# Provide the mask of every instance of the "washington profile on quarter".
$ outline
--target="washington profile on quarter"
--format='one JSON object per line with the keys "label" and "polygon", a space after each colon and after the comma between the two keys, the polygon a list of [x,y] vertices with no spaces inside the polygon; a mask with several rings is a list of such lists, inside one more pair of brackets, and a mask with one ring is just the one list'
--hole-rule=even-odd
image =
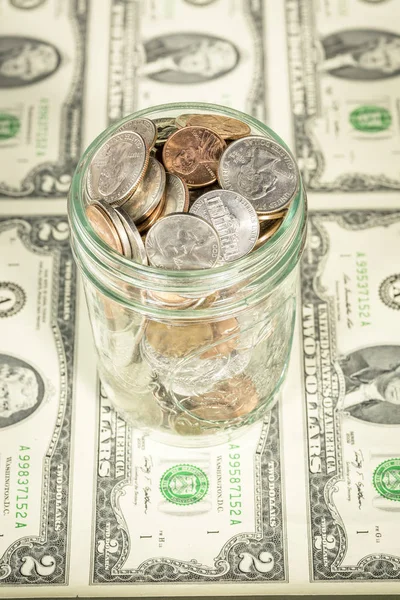
{"label": "washington profile on quarter", "polygon": [[218,178],[222,187],[239,193],[249,200],[258,213],[269,213],[280,211],[289,205],[299,186],[299,174],[294,160],[284,148],[276,142],[261,136],[249,136],[232,142],[224,152],[221,158],[218,168]]}
{"label": "washington profile on quarter", "polygon": [[213,267],[220,257],[220,242],[219,235],[209,223],[199,216],[186,213],[174,213],[164,217],[156,222],[149,231],[146,237],[145,245],[150,264],[155,267],[174,270],[188,270],[205,269]]}
{"label": "washington profile on quarter", "polygon": [[86,186],[88,195],[91,200],[102,199],[112,205],[119,206],[131,195],[140,182],[146,170],[149,159],[149,155],[143,138],[137,133],[128,131],[117,133],[107,139],[95,154],[91,161],[88,173]]}
{"label": "washington profile on quarter", "polygon": [[195,214],[200,216],[211,223],[220,236],[221,246],[221,260],[226,263],[236,260],[249,253],[255,245],[259,235],[259,223],[256,211],[248,200],[236,192],[222,189],[206,192],[195,201],[190,209],[190,214]]}
{"label": "washington profile on quarter", "polygon": [[129,120],[118,128],[117,132],[123,132],[128,131],[138,133],[143,139],[146,145],[147,149],[151,149],[156,141],[157,135],[157,128],[155,124],[152,120],[145,118],[138,118]]}

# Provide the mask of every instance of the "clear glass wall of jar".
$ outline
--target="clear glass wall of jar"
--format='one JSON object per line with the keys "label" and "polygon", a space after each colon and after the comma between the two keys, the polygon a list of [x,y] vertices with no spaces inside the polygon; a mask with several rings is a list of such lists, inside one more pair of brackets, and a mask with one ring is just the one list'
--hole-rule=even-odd
{"label": "clear glass wall of jar", "polygon": [[192,271],[168,271],[137,264],[114,252],[94,233],[86,217],[85,178],[91,158],[103,141],[124,122],[135,117],[175,117],[183,113],[216,113],[239,119],[249,125],[253,134],[270,137],[286,147],[280,138],[262,123],[247,115],[228,108],[206,104],[185,103],[159,106],[137,112],[103,132],[85,152],[77,168],[70,191],[68,208],[73,252],[82,274],[98,360],[99,373],[107,395],[126,420],[162,442],[185,446],[205,446],[226,441],[258,420],[273,406],[287,370],[295,320],[297,266],[304,245],[306,230],[306,197],[301,183],[278,232],[265,244],[241,259],[213,269]]}

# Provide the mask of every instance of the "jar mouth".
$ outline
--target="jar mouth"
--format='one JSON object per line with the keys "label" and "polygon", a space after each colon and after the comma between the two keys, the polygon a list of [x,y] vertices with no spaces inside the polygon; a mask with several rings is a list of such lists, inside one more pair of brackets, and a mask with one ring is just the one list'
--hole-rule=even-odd
{"label": "jar mouth", "polygon": [[305,217],[304,213],[305,193],[299,176],[299,186],[281,226],[269,241],[247,255],[230,263],[202,270],[170,270],[139,264],[113,251],[93,230],[87,218],[85,210],[85,182],[90,161],[100,145],[124,123],[133,118],[144,117],[152,118],[165,117],[172,111],[223,114],[243,121],[251,127],[253,135],[262,135],[274,139],[290,153],[289,149],[279,136],[258,120],[232,108],[205,103],[173,103],[164,105],[159,105],[136,112],[103,131],[84,152],[74,174],[68,197],[68,213],[72,236],[76,241],[80,253],[84,253],[90,260],[112,272],[114,276],[131,285],[136,285],[144,290],[148,288],[151,281],[151,289],[160,290],[182,291],[192,289],[199,292],[237,283],[244,279],[256,277],[262,273],[270,279],[275,279],[277,271],[286,266],[293,256],[296,264],[298,259],[297,247],[301,248],[303,235],[299,235],[299,231],[304,234]]}

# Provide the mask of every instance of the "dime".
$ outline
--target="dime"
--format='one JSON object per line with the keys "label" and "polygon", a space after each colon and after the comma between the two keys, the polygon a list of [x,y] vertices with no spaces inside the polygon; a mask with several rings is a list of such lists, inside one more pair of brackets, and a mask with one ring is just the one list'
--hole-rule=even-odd
{"label": "dime", "polygon": [[170,136],[178,130],[175,119],[173,118],[160,118],[153,120],[157,128],[157,137],[155,142],[155,146],[162,146]]}
{"label": "dime", "polygon": [[217,133],[221,138],[234,140],[247,136],[252,132],[248,125],[241,121],[233,118],[215,114],[195,114],[188,117],[186,124],[188,126],[199,126],[211,129]]}
{"label": "dime", "polygon": [[187,212],[189,205],[189,191],[185,182],[179,177],[170,173],[166,173],[165,204],[163,212],[163,216],[173,213],[180,212]]}
{"label": "dime", "polygon": [[179,130],[169,137],[163,148],[163,161],[167,170],[178,175],[191,187],[198,187],[207,185],[213,183],[216,179],[216,175],[219,161],[223,151],[226,147],[225,141],[213,131],[202,127],[186,127]]}
{"label": "dime", "polygon": [[175,358],[186,356],[191,353],[212,342],[213,338],[213,332],[210,324],[193,323],[181,325],[171,325],[154,321],[149,321],[146,327],[145,333],[148,344],[158,353],[166,357]]}
{"label": "dime", "polygon": [[146,234],[151,227],[161,216],[163,212],[165,204],[165,193],[161,199],[158,205],[155,209],[146,220],[139,223],[137,227],[141,235]]}
{"label": "dime", "polygon": [[85,212],[90,224],[98,236],[109,246],[115,251],[121,254],[124,254],[124,248],[115,223],[105,211],[103,206],[98,201],[86,207]]}
{"label": "dime", "polygon": [[262,224],[260,231],[260,235],[255,245],[254,249],[258,249],[261,246],[273,236],[279,228],[282,223],[283,219],[280,219],[275,221],[268,221]]}
{"label": "dime", "polygon": [[150,157],[147,170],[140,184],[134,194],[126,201],[122,205],[126,213],[128,213],[135,223],[139,223],[147,218],[156,208],[159,204],[164,192],[166,177],[165,170],[161,163],[154,158]]}
{"label": "dime", "polygon": [[124,228],[130,243],[131,250],[131,254],[130,258],[135,262],[146,265],[148,264],[147,256],[143,242],[139,232],[130,216],[121,208],[116,210]]}
{"label": "dime", "polygon": [[93,157],[89,167],[86,186],[89,198],[98,200],[102,197],[110,204],[118,206],[122,204],[129,195],[135,190],[144,174],[149,160],[149,155],[144,142],[140,135],[134,132],[120,132],[107,139]]}
{"label": "dime", "polygon": [[148,257],[151,265],[160,268],[178,270],[187,270],[211,268],[215,265],[220,255],[220,242],[218,234],[210,224],[200,217],[185,213],[175,213],[166,216],[156,222],[147,234],[145,245]]}
{"label": "dime", "polygon": [[236,192],[222,189],[205,193],[196,200],[190,209],[190,214],[195,214],[201,216],[211,224],[218,233],[221,243],[221,258],[223,262],[230,262],[238,259],[248,254],[253,248],[259,236],[259,223],[256,211],[248,200]]}
{"label": "dime", "polygon": [[133,119],[128,121],[122,125],[117,129],[117,132],[121,132],[126,131],[138,133],[143,139],[147,148],[147,149],[151,149],[155,142],[157,135],[157,130],[156,126],[152,120],[145,118],[139,118],[137,119]]}
{"label": "dime", "polygon": [[243,416],[255,409],[260,399],[255,386],[251,378],[247,375],[241,374],[226,380],[215,385],[214,389],[193,399],[195,403],[194,407],[189,410],[194,415],[207,420],[227,420]]}
{"label": "dime", "polygon": [[220,183],[223,188],[236,191],[249,200],[258,213],[268,213],[275,212],[287,207],[298,189],[299,181],[298,171],[294,160],[288,152],[276,142],[267,138],[259,136],[249,136],[232,142],[223,154],[218,169],[218,176]]}
{"label": "dime", "polygon": [[258,218],[261,224],[265,221],[268,221],[280,219],[285,217],[287,213],[287,210],[281,210],[281,211],[273,213],[268,213],[264,214],[260,213],[258,214]]}

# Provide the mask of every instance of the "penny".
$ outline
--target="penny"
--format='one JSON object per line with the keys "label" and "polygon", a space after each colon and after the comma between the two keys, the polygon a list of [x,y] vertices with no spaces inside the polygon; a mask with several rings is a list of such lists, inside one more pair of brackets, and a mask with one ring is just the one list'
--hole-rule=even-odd
{"label": "penny", "polygon": [[166,173],[165,204],[163,214],[165,216],[172,213],[181,212],[187,212],[189,205],[189,191],[185,182],[179,177],[171,173]]}
{"label": "penny", "polygon": [[152,290],[147,292],[147,298],[151,300],[149,303],[157,306],[164,307],[172,309],[181,309],[188,308],[195,305],[199,302],[195,299],[187,298],[175,293],[169,292],[164,292]]}
{"label": "penny", "polygon": [[135,262],[146,265],[148,264],[148,260],[143,241],[137,228],[130,216],[121,208],[116,211],[121,221],[130,243],[131,250],[131,254],[130,258]]}
{"label": "penny", "polygon": [[238,322],[236,318],[232,317],[219,322],[217,322],[212,324],[214,338],[213,342],[221,340],[217,345],[214,345],[203,353],[202,353],[200,358],[205,359],[223,355],[228,355],[237,347],[239,340],[239,334],[240,330]]}
{"label": "penny", "polygon": [[259,213],[258,216],[260,223],[263,223],[264,221],[268,221],[280,219],[285,217],[287,213],[287,210],[284,210],[273,213],[265,214]]}
{"label": "penny", "polygon": [[147,234],[145,245],[150,264],[158,268],[177,270],[189,270],[210,268],[214,266],[220,257],[220,242],[218,234],[210,224],[199,216],[185,213],[175,213],[166,216],[156,222]]}
{"label": "penny", "polygon": [[164,192],[166,177],[165,170],[162,164],[154,158],[150,156],[147,170],[141,182],[133,195],[128,198],[122,205],[126,213],[128,213],[135,223],[139,223],[147,218],[156,208],[159,204]]}
{"label": "penny", "polygon": [[277,231],[282,223],[282,219],[274,221],[268,221],[260,227],[260,235],[255,245],[254,249],[257,249],[270,239]]}
{"label": "penny", "polygon": [[187,121],[187,126],[201,126],[215,131],[221,138],[234,140],[247,136],[251,133],[250,127],[245,123],[237,119],[215,114],[199,114],[195,115],[191,115]]}
{"label": "penny", "polygon": [[194,398],[195,406],[189,410],[194,415],[207,420],[228,420],[246,415],[256,408],[260,399],[256,388],[253,382],[249,376],[242,374],[233,377],[217,384],[212,390]]}
{"label": "penny", "polygon": [[140,222],[137,226],[138,230],[141,235],[146,234],[152,226],[161,216],[163,212],[165,204],[165,195],[163,195],[158,205],[145,221]]}
{"label": "penny", "polygon": [[93,157],[89,167],[86,185],[89,199],[98,199],[102,198],[112,205],[121,205],[133,192],[141,181],[147,167],[149,156],[144,140],[136,132],[121,132],[115,134],[105,141]]}
{"label": "penny", "polygon": [[156,126],[152,120],[145,118],[139,118],[137,119],[133,119],[128,121],[122,125],[117,129],[117,132],[121,132],[126,131],[138,133],[143,139],[148,150],[150,150],[153,146],[156,140],[157,134],[157,130]]}
{"label": "penny", "polygon": [[211,184],[215,181],[219,162],[223,151],[226,147],[224,140],[213,131],[202,127],[185,127],[170,136],[166,142],[163,149],[163,161],[167,171],[171,172],[179,176],[191,187],[199,187]]}
{"label": "penny", "polygon": [[156,352],[164,356],[172,358],[180,358],[198,350],[203,346],[209,344],[213,339],[213,332],[210,324],[205,324],[193,323],[182,325],[171,325],[154,321],[149,321],[146,327],[145,335],[147,341]]}
{"label": "penny", "polygon": [[124,254],[121,240],[116,227],[114,223],[106,213],[101,205],[96,202],[86,207],[85,211],[89,222],[96,234],[109,246],[115,251],[121,254]]}
{"label": "penny", "polygon": [[204,194],[198,198],[190,208],[190,214],[197,214],[212,224],[220,237],[221,245],[221,259],[225,263],[234,261],[248,254],[253,248],[259,236],[259,223],[256,211],[248,200],[234,191],[222,190],[216,190]]}
{"label": "penny", "polygon": [[231,143],[221,157],[218,169],[218,178],[222,187],[229,190],[233,190],[241,194],[251,202],[257,213],[272,213],[287,207],[298,189],[299,177],[295,161],[289,153],[275,141],[259,136],[248,136]]}
{"label": "penny", "polygon": [[173,118],[159,118],[154,120],[154,122],[157,128],[157,137],[155,142],[155,146],[162,146],[170,136],[178,130],[175,119]]}

